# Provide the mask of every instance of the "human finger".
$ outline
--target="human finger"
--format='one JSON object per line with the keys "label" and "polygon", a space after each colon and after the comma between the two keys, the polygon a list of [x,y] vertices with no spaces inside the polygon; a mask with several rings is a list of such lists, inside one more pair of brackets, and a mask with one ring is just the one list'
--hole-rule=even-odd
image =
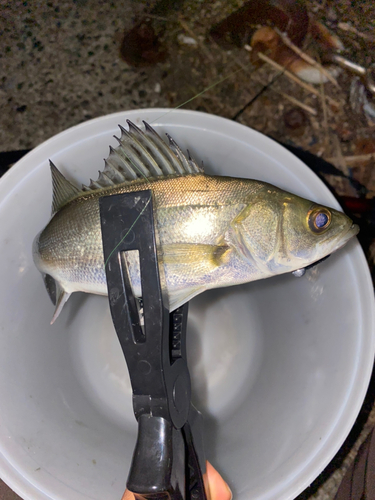
{"label": "human finger", "polygon": [[205,485],[206,494],[208,500],[232,500],[232,492],[227,484],[215,468],[208,462],[206,462],[206,472],[203,477]]}

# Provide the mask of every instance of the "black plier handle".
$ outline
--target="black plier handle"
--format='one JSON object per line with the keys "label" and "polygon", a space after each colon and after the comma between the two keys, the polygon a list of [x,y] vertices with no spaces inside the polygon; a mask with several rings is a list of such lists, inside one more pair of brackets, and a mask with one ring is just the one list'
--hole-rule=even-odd
{"label": "black plier handle", "polygon": [[[205,496],[202,475],[205,470],[201,417],[199,413],[191,404],[191,387],[186,355],[186,332],[188,304],[170,313],[164,304],[162,295],[163,269],[158,265],[157,252],[157,236],[155,232],[152,195],[150,190],[101,197],[99,201],[104,257],[110,307],[113,321],[127,363],[133,390],[133,406],[138,425],[138,436],[126,487],[138,497],[151,498],[165,498],[205,500]],[[134,266],[139,267],[143,304],[134,296],[129,261]]]}

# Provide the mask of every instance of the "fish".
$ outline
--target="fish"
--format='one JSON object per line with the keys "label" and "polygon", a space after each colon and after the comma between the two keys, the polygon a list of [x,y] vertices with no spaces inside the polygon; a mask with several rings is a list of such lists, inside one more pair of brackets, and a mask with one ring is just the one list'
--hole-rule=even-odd
{"label": "fish", "polygon": [[[50,162],[53,190],[52,217],[48,224],[36,237],[33,243],[33,258],[36,266],[43,276],[46,288],[55,307],[52,323],[56,320],[71,294],[78,291],[103,295],[107,295],[107,289],[100,220],[99,201],[101,197],[149,189],[152,194],[159,266],[163,267],[166,306],[171,312],[206,290],[246,283],[290,272],[300,277],[305,269],[339,249],[358,233],[359,228],[344,213],[303,198],[260,180],[208,175],[190,155],[186,156],[168,133],[168,145],[146,121],[142,130],[128,120],[128,131],[120,125],[121,135],[116,148],[111,147],[103,170],[96,181],[90,180],[90,184],[78,187],[66,179],[54,164]],[[126,258],[134,295],[142,298],[139,263],[133,252],[129,252]],[[142,227],[135,225],[133,230],[142,231]]]}

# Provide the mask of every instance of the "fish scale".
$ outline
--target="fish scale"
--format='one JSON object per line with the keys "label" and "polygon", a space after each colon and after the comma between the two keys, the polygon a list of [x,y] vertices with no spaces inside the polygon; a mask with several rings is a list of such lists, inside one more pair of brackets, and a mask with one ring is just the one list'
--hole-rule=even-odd
{"label": "fish scale", "polygon": [[[191,157],[187,158],[170,136],[168,146],[147,123],[143,132],[129,121],[129,132],[122,128],[118,148],[112,148],[98,179],[80,189],[68,182],[55,166],[51,164],[53,187],[52,219],[34,241],[33,253],[35,263],[45,278],[46,287],[56,305],[53,321],[57,318],[70,294],[76,291],[100,294],[107,294],[100,223],[99,202],[100,197],[147,189],[151,191],[159,243],[158,250],[159,265],[163,266],[168,307],[173,310],[205,290],[244,283],[304,268],[319,260],[339,248],[359,230],[346,215],[330,208],[320,206],[269,184],[256,180],[206,175]],[[141,296],[139,262],[133,253],[127,256],[130,276],[136,295]],[[328,221],[325,227],[317,227],[316,221]],[[133,226],[133,231],[142,231],[142,225]]]}

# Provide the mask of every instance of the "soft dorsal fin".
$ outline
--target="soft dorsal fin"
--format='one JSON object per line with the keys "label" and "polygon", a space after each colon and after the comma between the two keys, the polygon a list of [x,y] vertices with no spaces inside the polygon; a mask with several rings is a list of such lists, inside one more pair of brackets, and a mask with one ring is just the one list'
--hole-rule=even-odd
{"label": "soft dorsal fin", "polygon": [[74,198],[83,192],[72,184],[64,177],[50,159],[50,165],[52,178],[53,190],[52,212],[52,216],[66,204]]}
{"label": "soft dorsal fin", "polygon": [[176,143],[168,136],[170,143],[166,144],[150,125],[144,122],[145,131],[141,130],[128,119],[129,131],[119,125],[121,133],[120,139],[116,137],[119,144],[117,148],[110,147],[110,153],[105,162],[105,167],[96,181],[90,181],[90,185],[81,187],[83,191],[95,190],[144,178],[152,178],[169,175],[186,175],[204,172],[190,156],[186,157]]}

